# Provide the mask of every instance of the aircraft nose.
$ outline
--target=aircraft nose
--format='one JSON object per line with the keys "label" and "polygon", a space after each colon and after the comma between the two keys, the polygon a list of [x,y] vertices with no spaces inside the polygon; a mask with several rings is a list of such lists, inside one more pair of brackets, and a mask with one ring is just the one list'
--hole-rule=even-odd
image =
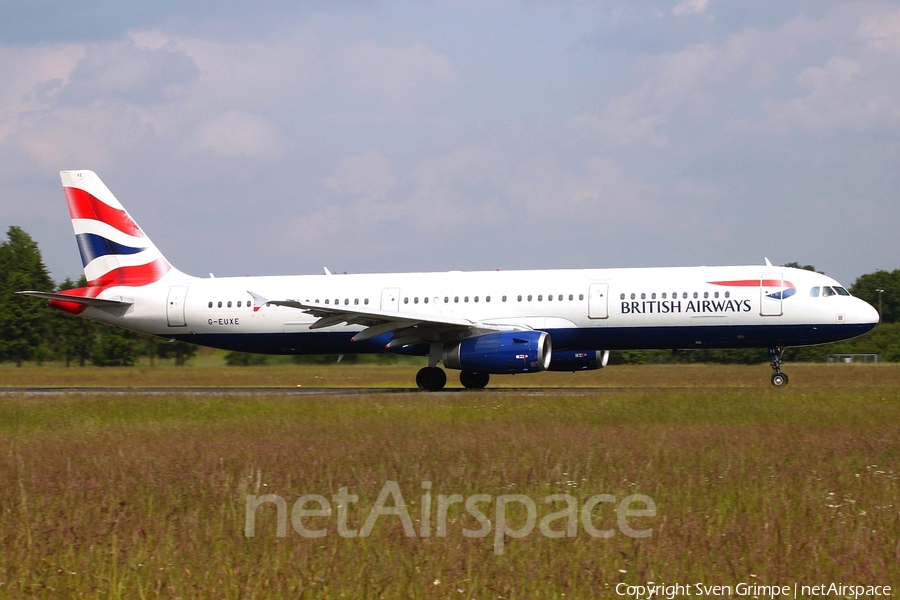
{"label": "aircraft nose", "polygon": [[877,325],[880,321],[880,316],[875,308],[868,303],[860,299],[856,299],[856,301],[851,318],[851,322],[862,324],[871,324],[872,326]]}

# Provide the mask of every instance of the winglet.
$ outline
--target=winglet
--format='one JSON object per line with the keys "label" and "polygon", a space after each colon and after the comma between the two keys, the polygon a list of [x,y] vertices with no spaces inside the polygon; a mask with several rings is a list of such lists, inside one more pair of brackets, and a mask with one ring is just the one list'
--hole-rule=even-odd
{"label": "winglet", "polygon": [[253,308],[254,312],[257,312],[262,307],[268,304],[269,300],[251,291],[247,290],[247,292],[253,299],[254,303]]}
{"label": "winglet", "polygon": [[773,266],[768,257],[765,257],[765,260],[766,266],[771,267]]}

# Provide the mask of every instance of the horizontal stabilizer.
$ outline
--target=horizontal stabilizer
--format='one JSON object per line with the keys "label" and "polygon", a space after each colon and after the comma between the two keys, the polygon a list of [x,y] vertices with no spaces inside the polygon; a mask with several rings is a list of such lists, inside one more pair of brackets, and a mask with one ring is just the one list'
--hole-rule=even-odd
{"label": "horizontal stabilizer", "polygon": [[130,306],[134,303],[132,300],[119,297],[107,299],[95,298],[37,291],[20,291],[16,294],[19,294],[52,300],[67,302],[71,302],[88,306],[103,308],[118,308]]}

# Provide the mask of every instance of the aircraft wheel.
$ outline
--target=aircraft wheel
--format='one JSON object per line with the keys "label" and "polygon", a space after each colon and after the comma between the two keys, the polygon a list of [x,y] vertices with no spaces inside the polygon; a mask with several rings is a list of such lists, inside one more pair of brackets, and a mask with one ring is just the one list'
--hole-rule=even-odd
{"label": "aircraft wheel", "polygon": [[446,373],[441,369],[437,367],[424,367],[418,371],[416,378],[416,382],[419,389],[430,391],[438,391],[444,388],[447,380]]}
{"label": "aircraft wheel", "polygon": [[490,375],[486,373],[477,373],[469,371],[461,371],[460,376],[460,382],[466,389],[482,389],[486,387],[490,379]]}
{"label": "aircraft wheel", "polygon": [[787,375],[783,373],[774,373],[771,378],[771,382],[773,386],[777,387],[781,387],[787,385],[789,381],[789,379]]}

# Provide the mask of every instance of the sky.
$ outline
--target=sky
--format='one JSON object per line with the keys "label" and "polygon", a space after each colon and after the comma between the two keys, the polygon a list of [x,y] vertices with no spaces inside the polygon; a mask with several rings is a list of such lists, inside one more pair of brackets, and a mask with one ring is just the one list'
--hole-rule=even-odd
{"label": "sky", "polygon": [[173,265],[195,276],[255,275],[418,271],[754,264],[796,262],[813,265],[848,285],[864,273],[900,265],[900,2],[781,0],[564,1],[348,2],[113,0],[6,2],[0,22],[0,236],[14,224],[36,239],[53,279],[78,278],[82,270],[57,171],[85,168],[96,172]]}

